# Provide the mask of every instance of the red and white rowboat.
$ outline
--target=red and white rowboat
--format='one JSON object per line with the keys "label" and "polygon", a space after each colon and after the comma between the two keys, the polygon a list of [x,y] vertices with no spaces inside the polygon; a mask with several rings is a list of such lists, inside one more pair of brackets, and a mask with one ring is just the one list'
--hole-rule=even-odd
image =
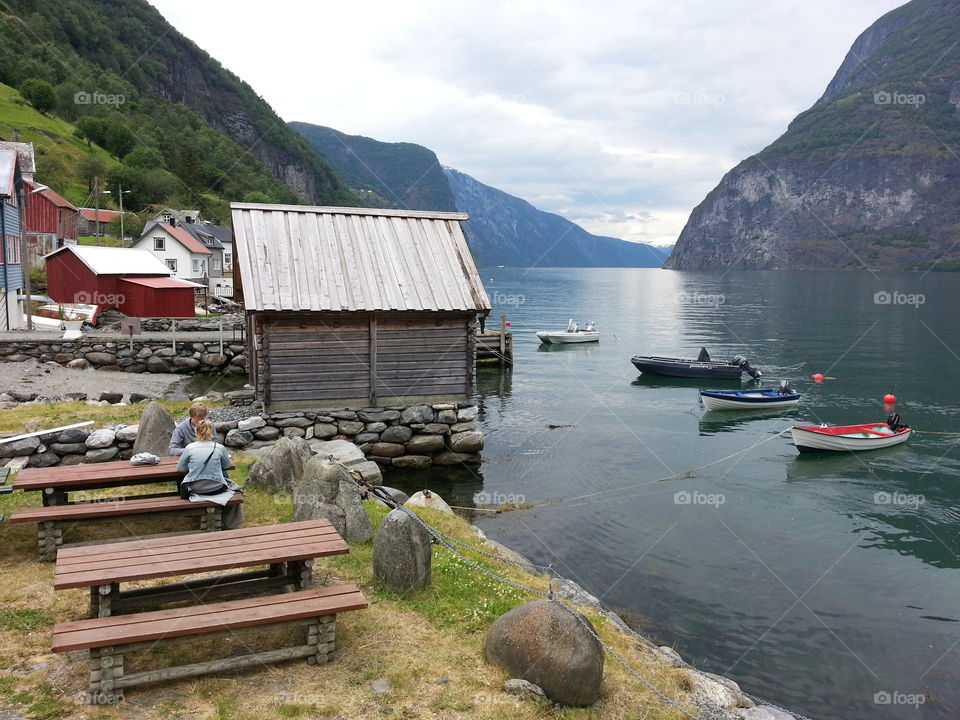
{"label": "red and white rowboat", "polygon": [[840,426],[794,426],[791,431],[795,445],[800,452],[840,451],[844,452],[870,450],[893,446],[904,442],[911,436],[912,428],[905,427],[894,430],[885,422],[856,425]]}

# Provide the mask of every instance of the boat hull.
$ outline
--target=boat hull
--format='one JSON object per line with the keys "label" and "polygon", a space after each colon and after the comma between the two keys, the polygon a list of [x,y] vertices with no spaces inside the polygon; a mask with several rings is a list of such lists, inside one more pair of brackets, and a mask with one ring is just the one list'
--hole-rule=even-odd
{"label": "boat hull", "polygon": [[551,344],[570,344],[592,342],[598,342],[600,338],[600,334],[596,332],[579,332],[573,333],[559,332],[537,332],[536,335],[541,342]]}
{"label": "boat hull", "polygon": [[[907,441],[912,433],[912,429],[906,428],[893,432],[883,422],[874,424],[820,428],[813,426],[794,426],[791,430],[795,445],[800,453],[819,452],[855,452],[885,448],[901,444]],[[883,433],[882,428],[887,428],[887,434]],[[875,427],[879,432],[870,430]]]}
{"label": "boat hull", "polygon": [[700,396],[707,410],[740,410],[790,408],[795,407],[798,403],[801,396],[797,393],[791,393],[782,395],[776,391],[701,391]]}
{"label": "boat hull", "polygon": [[740,379],[743,371],[740,366],[727,363],[711,362],[703,362],[685,359],[636,356],[631,359],[632,364],[642,373],[685,378],[706,378],[735,380]]}

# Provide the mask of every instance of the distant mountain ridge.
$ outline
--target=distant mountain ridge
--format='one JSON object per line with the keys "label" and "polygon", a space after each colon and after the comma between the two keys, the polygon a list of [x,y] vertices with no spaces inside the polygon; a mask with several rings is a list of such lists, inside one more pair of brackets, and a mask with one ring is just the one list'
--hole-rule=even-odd
{"label": "distant mountain ridge", "polygon": [[745,160],[728,172],[691,214],[665,267],[696,270],[753,269],[960,269],[960,118],[960,4],[954,0],[913,0],[882,17],[858,37],[819,101],[792,121],[784,134],[761,152]]}
{"label": "distant mountain ridge", "polygon": [[486,185],[459,171],[442,166],[432,150],[412,143],[387,143],[360,136],[351,136],[333,129],[301,122],[293,122],[289,125],[306,138],[317,153],[333,166],[347,185],[375,196],[370,204],[380,201],[383,206],[415,210],[461,211],[471,215],[464,228],[475,259],[480,266],[506,265],[514,266],[660,267],[670,250],[593,234],[560,216],[538,210],[528,202]]}

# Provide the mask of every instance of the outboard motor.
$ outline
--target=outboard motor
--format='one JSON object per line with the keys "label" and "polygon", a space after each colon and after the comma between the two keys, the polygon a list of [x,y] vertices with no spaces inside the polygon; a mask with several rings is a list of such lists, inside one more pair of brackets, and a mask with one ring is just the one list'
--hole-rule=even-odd
{"label": "outboard motor", "polygon": [[903,422],[899,413],[892,413],[887,416],[886,423],[894,432],[904,429],[910,429],[909,425]]}
{"label": "outboard motor", "polygon": [[762,375],[761,371],[753,367],[745,357],[741,355],[738,355],[733,359],[732,364],[738,365],[741,369],[755,379],[760,379]]}
{"label": "outboard motor", "polygon": [[795,392],[788,380],[781,380],[779,388],[779,395],[785,395],[792,394]]}

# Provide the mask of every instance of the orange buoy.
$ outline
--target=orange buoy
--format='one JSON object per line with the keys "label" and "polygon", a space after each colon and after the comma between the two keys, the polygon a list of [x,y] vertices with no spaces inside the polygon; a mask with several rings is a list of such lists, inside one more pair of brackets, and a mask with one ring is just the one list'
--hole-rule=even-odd
{"label": "orange buoy", "polygon": [[816,373],[812,375],[813,382],[822,383],[824,379],[823,375],[819,373]]}

